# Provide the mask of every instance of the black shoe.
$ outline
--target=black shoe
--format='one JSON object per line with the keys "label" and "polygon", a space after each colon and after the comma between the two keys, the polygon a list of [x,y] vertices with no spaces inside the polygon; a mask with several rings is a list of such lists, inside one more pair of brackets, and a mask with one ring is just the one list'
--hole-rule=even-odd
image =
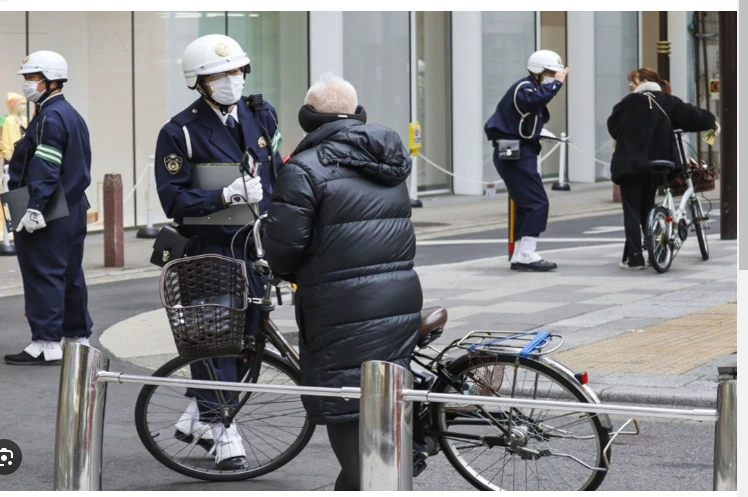
{"label": "black shoe", "polygon": [[234,471],[245,470],[249,469],[247,458],[244,456],[235,456],[223,460],[215,464],[219,470],[228,471]]}
{"label": "black shoe", "polygon": [[557,264],[546,261],[544,259],[540,259],[542,260],[530,263],[511,263],[510,267],[512,270],[525,271],[544,272],[553,270],[558,268]]}
{"label": "black shoe", "polygon": [[412,475],[414,478],[418,476],[426,469],[427,465],[426,460],[428,456],[424,453],[419,451],[413,451],[413,473]]}
{"label": "black shoe", "polygon": [[[187,444],[191,444],[194,440],[194,436],[190,434],[187,434],[177,429],[174,436],[176,439]],[[196,444],[207,451],[210,451],[213,446],[214,445],[212,441],[206,439],[200,438]]]}
{"label": "black shoe", "polygon": [[9,354],[4,357],[5,362],[10,365],[61,365],[61,360],[54,360],[48,361],[44,359],[44,353],[42,353],[36,358],[34,358],[23,350],[20,354]]}

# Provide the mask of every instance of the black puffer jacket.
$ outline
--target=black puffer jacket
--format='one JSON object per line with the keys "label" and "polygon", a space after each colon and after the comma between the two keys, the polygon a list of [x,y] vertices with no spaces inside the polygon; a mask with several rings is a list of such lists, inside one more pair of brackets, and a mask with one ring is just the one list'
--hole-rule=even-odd
{"label": "black puffer jacket", "polygon": [[[404,181],[411,170],[411,160],[398,135],[390,129],[347,119],[323,125],[305,138],[279,173],[269,211],[265,239],[266,257],[274,271],[298,282],[296,316],[300,331],[300,349],[303,385],[329,387],[360,386],[360,364],[370,360],[385,360],[407,367],[419,332],[422,294],[419,278],[414,270],[415,240],[409,196]],[[342,422],[358,419],[359,401],[336,398],[303,396],[302,400],[312,421],[319,424]]]}
{"label": "black puffer jacket", "polygon": [[670,160],[680,167],[681,163],[672,129],[681,129],[687,131],[706,131],[715,127],[715,116],[709,112],[687,103],[672,95],[666,95],[659,91],[639,93],[632,93],[623,98],[614,108],[607,122],[608,130],[612,138],[616,140],[615,149],[611,162],[611,180],[618,185],[623,179],[649,176],[648,163],[653,160]]}

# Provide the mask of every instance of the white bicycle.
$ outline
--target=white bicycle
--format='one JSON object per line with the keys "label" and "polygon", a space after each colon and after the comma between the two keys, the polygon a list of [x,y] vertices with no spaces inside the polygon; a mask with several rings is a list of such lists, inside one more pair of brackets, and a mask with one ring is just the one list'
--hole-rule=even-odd
{"label": "white bicycle", "polygon": [[[702,259],[705,261],[709,259],[709,249],[707,235],[709,216],[705,214],[699,198],[696,196],[697,191],[705,191],[713,189],[713,181],[711,187],[702,184],[694,185],[694,178],[709,170],[709,166],[703,162],[699,162],[685,155],[682,138],[684,131],[679,130],[675,132],[678,148],[684,167],[683,178],[686,188],[676,210],[670,184],[665,187],[665,198],[661,205],[655,206],[648,215],[645,242],[649,255],[649,261],[658,273],[665,273],[690,233],[695,231]],[[672,161],[658,160],[650,162],[652,173],[666,176],[676,168]]]}

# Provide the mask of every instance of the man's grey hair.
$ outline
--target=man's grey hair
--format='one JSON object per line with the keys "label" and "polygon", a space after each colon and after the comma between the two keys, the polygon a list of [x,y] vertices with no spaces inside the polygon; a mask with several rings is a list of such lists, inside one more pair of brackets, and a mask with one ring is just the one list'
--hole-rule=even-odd
{"label": "man's grey hair", "polygon": [[357,94],[355,89],[351,83],[329,72],[322,75],[317,82],[312,85],[308,91],[305,98],[304,103],[312,106],[317,112],[330,113],[335,113],[354,114],[358,105]]}

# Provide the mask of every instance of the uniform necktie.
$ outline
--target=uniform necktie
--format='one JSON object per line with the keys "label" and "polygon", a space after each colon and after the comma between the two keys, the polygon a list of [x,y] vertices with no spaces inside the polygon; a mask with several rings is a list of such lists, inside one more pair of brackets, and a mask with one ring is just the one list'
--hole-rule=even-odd
{"label": "uniform necktie", "polygon": [[236,143],[240,149],[243,149],[240,131],[238,124],[234,117],[229,114],[226,120],[226,126],[229,132]]}

